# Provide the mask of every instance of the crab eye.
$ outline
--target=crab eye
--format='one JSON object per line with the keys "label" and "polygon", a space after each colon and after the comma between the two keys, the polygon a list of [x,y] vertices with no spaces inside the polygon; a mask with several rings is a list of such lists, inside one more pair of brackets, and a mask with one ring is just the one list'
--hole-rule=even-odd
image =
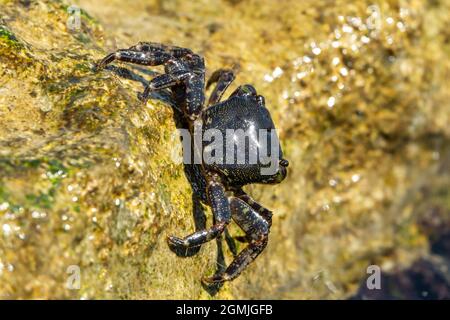
{"label": "crab eye", "polygon": [[283,167],[288,167],[289,165],[289,161],[285,159],[281,159],[279,162],[279,164]]}

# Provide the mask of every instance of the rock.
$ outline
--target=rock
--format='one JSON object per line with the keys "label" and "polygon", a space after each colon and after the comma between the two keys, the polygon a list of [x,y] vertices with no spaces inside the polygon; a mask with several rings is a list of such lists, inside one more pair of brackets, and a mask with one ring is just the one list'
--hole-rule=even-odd
{"label": "rock", "polygon": [[[182,166],[173,163],[168,153],[171,134],[175,132],[170,106],[154,100],[143,106],[138,100],[136,93],[143,89],[140,84],[120,79],[114,73],[107,71],[96,73],[91,70],[92,63],[103,55],[100,26],[81,16],[81,30],[74,32],[66,30],[67,8],[58,2],[33,2],[26,8],[14,3],[2,4],[3,21],[1,27],[0,50],[2,94],[0,98],[0,174],[0,257],[1,297],[13,298],[111,298],[132,296],[144,298],[158,295],[158,290],[174,290],[173,280],[184,287],[173,295],[179,298],[202,294],[203,290],[195,281],[199,275],[198,270],[212,271],[214,266],[214,251],[204,251],[199,258],[177,269],[177,258],[167,248],[164,241],[166,234],[186,232],[192,228],[190,188],[184,178]],[[73,264],[80,268],[81,290],[71,290],[66,287],[71,275],[67,270]]]}
{"label": "rock", "polygon": [[[332,7],[323,2],[275,1],[211,1],[209,6],[193,2],[171,1],[134,1],[124,7],[122,2],[80,0],[77,8],[60,1],[0,1],[0,281],[0,296],[10,298],[157,298],[212,298],[200,285],[200,276],[215,272],[218,249],[216,243],[207,243],[195,257],[180,259],[168,249],[165,240],[168,234],[186,235],[193,230],[191,191],[180,165],[172,162],[174,124],[172,111],[165,99],[152,99],[144,106],[136,98],[149,74],[141,68],[118,65],[97,73],[92,70],[93,63],[114,49],[131,46],[140,41],[154,41],[187,46],[205,55],[209,74],[218,67],[232,67],[239,71],[234,86],[250,82],[263,94],[274,118],[290,166],[288,179],[278,186],[250,186],[246,190],[275,213],[268,249],[238,279],[223,286],[213,298],[346,298],[354,295],[367,275],[367,266],[377,263],[384,272],[396,272],[429,255],[429,245],[441,234],[430,219],[439,220],[439,230],[450,221],[449,187],[450,139],[447,83],[450,66],[448,55],[447,2],[439,1],[386,2],[377,7],[369,1],[337,1]],[[226,263],[233,258],[224,244]],[[77,271],[82,276],[77,289]],[[240,233],[233,224],[231,234]]]}

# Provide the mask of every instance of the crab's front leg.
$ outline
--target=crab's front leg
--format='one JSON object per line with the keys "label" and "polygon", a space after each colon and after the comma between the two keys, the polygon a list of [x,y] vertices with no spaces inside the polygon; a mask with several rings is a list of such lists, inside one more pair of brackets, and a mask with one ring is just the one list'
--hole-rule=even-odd
{"label": "crab's front leg", "polygon": [[270,227],[269,223],[257,212],[241,199],[232,197],[230,203],[232,217],[245,233],[249,241],[248,246],[239,253],[239,254],[227,268],[224,273],[217,274],[209,278],[204,278],[203,281],[207,283],[218,283],[235,279],[250,263],[254,261],[259,254],[263,251],[267,244]]}
{"label": "crab's front leg", "polygon": [[217,178],[213,177],[208,182],[208,187],[207,191],[209,200],[215,219],[215,224],[209,229],[198,231],[184,238],[180,238],[173,236],[169,236],[167,240],[170,249],[180,256],[185,256],[187,251],[191,248],[199,246],[218,237],[225,229],[231,219],[231,214],[230,205],[225,192],[225,189]]}

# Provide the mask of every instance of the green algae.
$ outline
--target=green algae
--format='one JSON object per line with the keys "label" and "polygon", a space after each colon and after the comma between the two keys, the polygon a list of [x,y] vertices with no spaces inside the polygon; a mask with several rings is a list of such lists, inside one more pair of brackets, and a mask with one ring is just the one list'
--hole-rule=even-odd
{"label": "green algae", "polygon": [[10,30],[8,30],[5,26],[1,25],[0,26],[0,42],[1,40],[4,45],[11,47],[15,49],[20,49],[23,47],[22,45]]}
{"label": "green algae", "polygon": [[15,60],[16,64],[11,67],[18,68],[24,68],[31,63],[25,44],[20,40],[16,36],[0,19],[0,52],[2,60],[7,59]]}

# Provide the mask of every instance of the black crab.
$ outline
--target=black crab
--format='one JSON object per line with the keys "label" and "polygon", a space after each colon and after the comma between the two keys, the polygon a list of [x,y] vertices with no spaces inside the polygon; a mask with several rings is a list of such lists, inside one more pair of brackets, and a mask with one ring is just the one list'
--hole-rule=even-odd
{"label": "black crab", "polygon": [[[256,132],[261,129],[266,130],[269,136],[265,141],[271,141],[275,127],[269,112],[265,105],[264,97],[258,94],[253,86],[247,84],[239,86],[226,100],[221,102],[222,96],[235,77],[231,70],[219,69],[212,74],[205,86],[205,65],[203,57],[186,48],[155,43],[141,42],[127,49],[122,49],[108,55],[96,65],[98,71],[115,60],[148,66],[164,65],[165,73],[153,78],[139,97],[143,102],[147,101],[151,92],[168,88],[177,107],[182,112],[184,124],[192,134],[196,122],[201,121],[203,131],[213,128],[222,132],[225,138],[224,144],[227,144],[225,130],[230,129],[241,129],[245,131],[252,129]],[[185,163],[185,173],[192,186],[193,192],[202,203],[211,207],[214,221],[213,226],[195,232],[183,238],[169,236],[167,240],[170,249],[180,256],[192,256],[198,252],[202,244],[219,237],[233,219],[246,235],[237,239],[248,243],[247,247],[234,257],[234,261],[223,271],[202,280],[207,283],[219,283],[235,279],[266,247],[272,220],[272,212],[259,204],[243,191],[243,186],[252,183],[274,184],[279,183],[286,178],[288,161],[283,158],[281,147],[277,144],[277,157],[276,170],[270,174],[262,174],[260,169],[267,165],[259,160],[250,164],[250,156],[260,151],[258,147],[244,147],[245,159],[244,163],[231,163],[224,161],[217,161],[213,163],[202,162],[197,164]],[[215,84],[207,104],[205,106],[205,90]],[[238,151],[234,149],[234,160],[238,155]],[[201,147],[208,148],[208,144]]]}

